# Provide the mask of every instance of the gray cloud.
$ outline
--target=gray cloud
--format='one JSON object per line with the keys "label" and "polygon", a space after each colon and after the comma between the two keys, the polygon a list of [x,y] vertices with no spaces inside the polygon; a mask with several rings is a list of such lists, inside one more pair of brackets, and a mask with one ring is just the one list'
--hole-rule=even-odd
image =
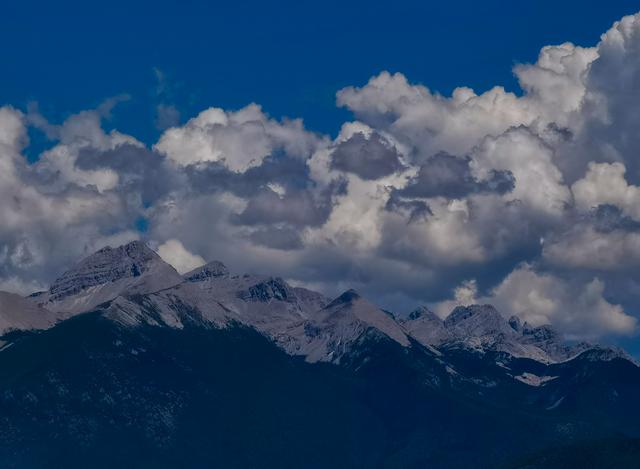
{"label": "gray cloud", "polygon": [[399,212],[405,214],[408,218],[409,222],[412,222],[420,218],[424,218],[433,214],[427,203],[421,200],[410,200],[402,197],[402,191],[395,190],[392,191],[386,204],[385,209],[392,212]]}
{"label": "gray cloud", "polygon": [[395,173],[403,168],[400,157],[396,149],[379,135],[375,132],[368,137],[359,132],[347,140],[338,144],[333,152],[330,168],[355,174],[363,179],[374,180]]}
{"label": "gray cloud", "polygon": [[299,231],[294,229],[288,228],[269,227],[267,228],[261,228],[251,232],[248,236],[251,241],[259,245],[274,249],[286,251],[299,249],[303,248],[303,243]]}
{"label": "gray cloud", "polygon": [[605,233],[617,230],[635,231],[640,229],[640,221],[633,220],[631,217],[625,216],[620,208],[613,205],[603,204],[605,205],[600,205],[589,212],[589,213],[585,218],[592,221],[594,227],[597,231]]}
{"label": "gray cloud", "polygon": [[310,184],[307,164],[298,158],[291,158],[284,155],[273,155],[264,159],[260,166],[250,168],[243,173],[234,172],[218,162],[208,162],[203,164],[184,167],[184,173],[187,177],[189,186],[195,193],[211,193],[223,191],[228,191],[240,197],[251,197],[259,192],[270,183],[279,185],[289,190],[305,190]]}
{"label": "gray cloud", "polygon": [[332,194],[331,188],[316,196],[311,191],[298,191],[280,195],[270,189],[266,188],[250,198],[246,207],[240,214],[233,218],[234,222],[243,225],[265,225],[277,223],[286,223],[299,228],[307,226],[318,226],[323,224],[331,212],[333,206],[331,198]]}
{"label": "gray cloud", "polygon": [[168,165],[164,156],[142,146],[125,143],[113,149],[103,150],[92,148],[85,148],[80,151],[76,163],[77,168],[84,170],[107,169],[114,170],[119,176],[118,189],[130,194],[136,193],[140,195],[142,204],[147,206],[162,198],[172,191],[178,189],[184,181],[180,174],[175,171]]}
{"label": "gray cloud", "polygon": [[399,190],[399,195],[405,197],[419,197],[424,198],[435,197],[460,198],[474,193],[485,192],[494,192],[501,194],[512,191],[515,185],[515,180],[513,174],[507,170],[498,171],[492,170],[487,180],[479,181],[473,176],[470,165],[471,157],[462,158],[442,153],[438,153],[426,161],[419,169],[418,173],[405,188]]}

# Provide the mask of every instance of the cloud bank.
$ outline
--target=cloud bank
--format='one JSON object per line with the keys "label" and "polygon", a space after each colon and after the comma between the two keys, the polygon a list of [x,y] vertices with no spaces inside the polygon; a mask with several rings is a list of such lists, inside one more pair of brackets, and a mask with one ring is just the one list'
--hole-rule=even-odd
{"label": "cloud bank", "polygon": [[[254,103],[236,111],[210,107],[181,125],[179,111],[167,104],[158,111],[158,127],[166,130],[151,148],[125,133],[103,130],[102,121],[122,96],[94,110],[83,111],[58,124],[50,123],[34,108],[22,111],[5,105],[0,112],[0,287],[25,293],[44,287],[70,263],[106,244],[117,244],[144,237],[182,272],[206,260],[220,259],[237,270],[277,274],[330,294],[355,286],[390,308],[401,309],[417,303],[431,304],[444,315],[453,304],[488,300],[504,311],[535,324],[551,323],[573,338],[634,334],[640,301],[640,180],[638,116],[640,89],[640,14],[620,19],[593,48],[566,44],[543,47],[536,62],[513,67],[523,93],[517,95],[497,86],[481,94],[463,86],[444,97],[398,73],[382,72],[363,85],[344,88],[337,93],[337,104],[353,113],[335,138],[308,130],[300,119],[275,120]],[[30,126],[42,130],[54,143],[32,164],[24,156]]]}

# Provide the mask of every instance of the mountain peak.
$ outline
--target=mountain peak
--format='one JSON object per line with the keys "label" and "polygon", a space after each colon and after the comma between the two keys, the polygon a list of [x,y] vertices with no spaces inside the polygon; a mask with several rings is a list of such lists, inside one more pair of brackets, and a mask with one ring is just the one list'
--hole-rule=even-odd
{"label": "mountain peak", "polygon": [[579,353],[576,358],[577,358],[581,361],[594,362],[606,362],[618,359],[622,359],[632,363],[637,366],[640,366],[638,362],[624,350],[618,347],[610,346],[592,345],[587,349]]}
{"label": "mountain peak", "polygon": [[107,246],[80,261],[76,266],[66,272],[52,284],[49,291],[51,300],[58,300],[77,293],[90,287],[115,281],[124,278],[138,277],[149,270],[153,264],[164,263],[160,257],[144,243],[140,241],[133,241],[115,248]]}
{"label": "mountain peak", "polygon": [[184,279],[189,282],[201,282],[212,278],[227,277],[230,273],[226,265],[219,261],[214,260],[183,275]]}
{"label": "mountain peak", "polygon": [[332,301],[326,306],[327,309],[335,306],[347,304],[363,299],[363,297],[354,289],[349,289],[340,295]]}
{"label": "mountain peak", "polygon": [[124,293],[148,293],[172,286],[182,282],[182,277],[156,253],[142,241],[134,241],[115,248],[108,246],[99,250],[82,260],[56,280],[52,284],[47,294],[34,297],[35,302],[53,311],[63,311],[69,313],[75,313],[89,310],[97,305],[110,300]]}
{"label": "mountain peak", "polygon": [[149,248],[145,242],[139,240],[135,240],[116,247],[106,246],[93,253],[80,261],[78,265],[83,264],[92,259],[102,258],[106,259],[110,258],[115,260],[127,257],[133,259],[144,262],[146,260],[150,260],[155,258],[159,258],[159,255]]}
{"label": "mountain peak", "polygon": [[353,289],[349,289],[335,299],[319,312],[316,318],[322,327],[327,327],[335,331],[336,337],[341,338],[338,342],[345,343],[358,337],[364,330],[369,329],[375,330],[389,337],[404,346],[409,346],[409,341],[404,331],[392,316],[368,301]]}
{"label": "mountain peak", "polygon": [[450,326],[475,318],[492,319],[503,318],[495,308],[495,307],[489,304],[480,305],[479,303],[466,306],[456,306],[445,320],[445,325]]}
{"label": "mountain peak", "polygon": [[98,250],[95,254],[102,252],[115,251],[120,250],[134,256],[138,252],[154,252],[148,247],[146,243],[140,240],[134,240],[125,244],[115,247],[110,246],[106,246]]}
{"label": "mountain peak", "polygon": [[514,335],[518,334],[502,315],[492,305],[486,304],[483,305],[475,304],[473,305],[456,307],[444,321],[444,327],[456,338],[475,337],[495,336],[499,334]]}
{"label": "mountain peak", "polygon": [[411,312],[406,319],[402,323],[406,331],[414,338],[424,345],[428,345],[432,346],[440,344],[448,339],[450,334],[445,330],[443,320],[425,306],[420,306]]}
{"label": "mountain peak", "polygon": [[407,320],[413,321],[424,318],[428,318],[429,320],[434,319],[440,320],[435,313],[425,306],[420,306],[415,309],[408,314]]}

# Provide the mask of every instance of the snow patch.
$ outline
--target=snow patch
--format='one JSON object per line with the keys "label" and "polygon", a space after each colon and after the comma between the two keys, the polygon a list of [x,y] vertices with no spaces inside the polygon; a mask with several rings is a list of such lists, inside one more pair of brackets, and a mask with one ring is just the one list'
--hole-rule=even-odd
{"label": "snow patch", "polygon": [[513,378],[517,380],[528,385],[538,387],[548,382],[558,378],[558,376],[540,376],[530,373],[526,372]]}

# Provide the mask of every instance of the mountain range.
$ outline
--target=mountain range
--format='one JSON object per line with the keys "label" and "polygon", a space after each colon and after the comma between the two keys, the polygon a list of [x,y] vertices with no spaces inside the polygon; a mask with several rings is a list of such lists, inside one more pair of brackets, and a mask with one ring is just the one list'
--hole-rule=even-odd
{"label": "mountain range", "polygon": [[534,327],[487,305],[458,306],[443,320],[423,305],[406,315],[384,311],[352,289],[333,299],[311,290],[292,286],[280,277],[233,273],[218,260],[181,275],[141,241],[115,248],[106,247],[84,259],[52,283],[49,290],[24,297],[0,291],[0,454],[4,467],[296,467],[405,467],[638,467],[640,463],[640,366],[621,349],[583,342],[568,342],[549,325]]}

